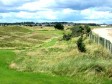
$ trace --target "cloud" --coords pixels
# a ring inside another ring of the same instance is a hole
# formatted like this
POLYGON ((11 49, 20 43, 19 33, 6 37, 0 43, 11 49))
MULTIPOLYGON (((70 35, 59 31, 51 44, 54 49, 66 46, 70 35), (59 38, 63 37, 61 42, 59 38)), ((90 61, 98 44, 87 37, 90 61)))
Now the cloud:
POLYGON ((83 14, 85 18, 88 19, 94 19, 92 20, 96 19, 97 20, 99 19, 102 20, 100 19, 104 20, 103 19, 107 20, 108 19, 112 19, 112 13, 111 15, 110 11, 98 11, 94 9, 86 9, 84 10, 81 11, 82 16, 83 14))
POLYGON ((66 0, 56 0, 56 2, 57 6, 55 7, 62 8, 69 8, 77 10, 81 10, 95 7, 112 7, 112 3, 111 5, 112 1, 110 0, 99 0, 101 1, 97 0, 68 0, 70 1, 66 0))
POLYGON ((0 16, 0 20, 1 19, 4 17, 0 16))
POLYGON ((0 0, 0 16, 3 18, 0 18, 0 22, 20 21, 37 21, 35 22, 42 21, 65 21, 82 22, 104 22, 111 23, 112 15, 112 0, 21 0, 23 1, 15 0, 0 0))
POLYGON ((0 10, 1 14, 3 11, 4 13, 7 12, 15 12, 19 11, 18 12, 22 10, 18 10, 18 7, 22 6, 24 4, 29 3, 34 1, 36 0, 21 0, 23 1, 15 0, 0 0, 0 10))
POLYGON ((36 0, 21 0, 23 1, 15 0, 0 0, 0 2, 2 5, 3 6, 15 6, 22 5, 22 4, 34 1, 36 0))

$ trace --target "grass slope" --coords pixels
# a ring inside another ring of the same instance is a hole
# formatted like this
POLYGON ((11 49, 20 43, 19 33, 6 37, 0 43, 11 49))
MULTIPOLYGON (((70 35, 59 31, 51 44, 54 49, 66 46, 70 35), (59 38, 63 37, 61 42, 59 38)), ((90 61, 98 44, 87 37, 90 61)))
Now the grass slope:
POLYGON ((9 69, 9 66, 8 66, 12 60, 14 60, 16 58, 16 54, 10 50, 0 50, 0 84, 72 84, 74 83, 72 79, 65 77, 55 76, 48 74, 37 73, 25 72, 19 72, 9 69))

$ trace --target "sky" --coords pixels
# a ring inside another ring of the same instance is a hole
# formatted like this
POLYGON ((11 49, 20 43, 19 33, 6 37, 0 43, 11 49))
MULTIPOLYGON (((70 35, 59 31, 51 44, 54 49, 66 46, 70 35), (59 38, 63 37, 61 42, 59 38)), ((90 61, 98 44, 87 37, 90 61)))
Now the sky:
POLYGON ((0 0, 0 22, 23 22, 27 21, 40 22, 45 22, 60 21, 67 22, 84 23, 108 23, 108 24, 112 23, 112 0, 0 0))

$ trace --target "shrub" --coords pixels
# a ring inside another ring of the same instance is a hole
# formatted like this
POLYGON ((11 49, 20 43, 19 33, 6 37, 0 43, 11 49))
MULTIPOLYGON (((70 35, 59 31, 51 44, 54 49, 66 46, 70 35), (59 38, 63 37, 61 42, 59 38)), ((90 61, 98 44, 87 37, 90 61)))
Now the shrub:
POLYGON ((64 34, 63 36, 63 40, 66 40, 67 41, 71 39, 71 34, 64 34))
POLYGON ((87 25, 85 25, 86 33, 90 33, 91 32, 91 28, 87 25))
POLYGON ((89 35, 90 31, 91 33, 91 28, 87 25, 84 26, 80 25, 75 25, 77 26, 73 26, 71 29, 72 33, 72 36, 77 36, 75 37, 79 36, 83 36, 85 34, 89 35))
POLYGON ((72 34, 71 32, 72 36, 78 37, 76 36, 82 36, 84 34, 84 30, 83 26, 79 25, 75 25, 77 26, 73 26, 71 29, 72 34))
POLYGON ((82 52, 86 52, 85 44, 83 43, 83 39, 84 38, 80 37, 77 42, 77 46, 79 51, 82 52))
POLYGON ((87 25, 84 26, 84 27, 86 31, 87 36, 89 36, 90 31, 91 33, 91 28, 87 25))

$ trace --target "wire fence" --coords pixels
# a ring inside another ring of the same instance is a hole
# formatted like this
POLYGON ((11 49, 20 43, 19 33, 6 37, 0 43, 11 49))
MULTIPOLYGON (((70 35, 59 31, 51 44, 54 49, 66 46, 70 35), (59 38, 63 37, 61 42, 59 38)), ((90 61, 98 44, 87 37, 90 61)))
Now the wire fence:
POLYGON ((111 42, 108 40, 104 38, 99 36, 96 34, 92 32, 89 34, 89 38, 95 42, 99 45, 100 44, 112 53, 112 42, 111 42))

